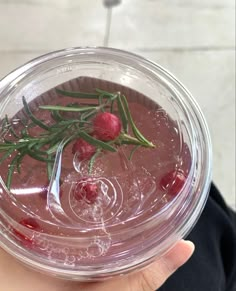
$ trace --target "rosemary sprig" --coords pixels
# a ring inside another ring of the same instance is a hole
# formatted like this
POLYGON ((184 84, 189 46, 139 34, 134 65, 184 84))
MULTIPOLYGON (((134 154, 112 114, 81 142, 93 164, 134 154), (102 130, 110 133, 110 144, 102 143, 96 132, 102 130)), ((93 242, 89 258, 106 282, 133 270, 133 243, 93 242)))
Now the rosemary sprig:
POLYGON ((6 182, 7 189, 10 189, 14 172, 20 173, 22 163, 25 156, 28 155, 33 159, 47 164, 46 165, 49 181, 53 173, 56 153, 59 147, 63 142, 63 151, 68 144, 79 138, 84 140, 96 147, 96 152, 91 158, 88 165, 89 169, 89 173, 91 173, 96 158, 104 151, 116 152, 118 146, 125 144, 130 144, 135 146, 130 153, 129 159, 132 159, 133 154, 140 146, 145 147, 155 147, 152 143, 145 138, 136 126, 131 115, 126 97, 118 92, 112 93, 97 88, 94 93, 73 92, 56 89, 57 93, 75 98, 88 99, 94 99, 96 104, 83 103, 79 104, 67 104, 66 106, 56 105, 45 105, 39 106, 38 110, 47 110, 51 112, 52 122, 50 126, 35 116, 26 101, 25 97, 22 97, 23 106, 28 119, 27 121, 23 120, 19 120, 19 124, 24 127, 16 131, 13 127, 7 116, 3 119, 0 131, 0 138, 2 138, 2 143, 0 143, 0 165, 9 158, 10 160, 6 182), (118 112, 122 123, 122 131, 117 139, 108 142, 105 142, 91 136, 92 128, 92 119, 96 114, 108 110, 111 112, 118 112), (42 131, 36 136, 30 135, 30 127, 39 126, 42 131), (77 112, 76 117, 68 118, 64 116, 63 112, 77 112), (134 136, 128 135, 128 127, 131 127, 134 136), (13 137, 9 140, 8 132, 13 137), (14 136, 14 141, 11 140, 14 136))

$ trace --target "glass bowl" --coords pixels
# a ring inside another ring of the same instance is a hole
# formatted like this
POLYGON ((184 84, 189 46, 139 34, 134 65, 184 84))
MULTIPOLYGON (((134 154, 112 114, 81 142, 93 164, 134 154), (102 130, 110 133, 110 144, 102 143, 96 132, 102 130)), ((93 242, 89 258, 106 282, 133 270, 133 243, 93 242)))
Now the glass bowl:
MULTIPOLYGON (((0 163, 0 225, 1 247, 25 264, 41 272, 66 279, 82 281, 96 281, 137 270, 149 264, 156 258, 161 256, 188 234, 197 221, 207 200, 211 178, 211 144, 207 125, 199 107, 191 95, 177 79, 160 66, 132 53, 110 48, 72 48, 54 52, 38 57, 7 75, 0 83, 0 121, 1 127, 0 142, 4 142, 6 134, 6 115, 12 124, 23 121, 24 114, 22 100, 22 95, 33 111, 37 112, 38 106, 52 102, 56 105, 59 97, 54 88, 70 91, 102 89, 111 92, 120 92, 126 96, 137 124, 156 144, 156 150, 137 149, 131 161, 124 155, 127 147, 115 154, 105 153, 100 162, 100 168, 95 165, 95 172, 87 179, 94 180, 104 189, 114 189, 101 195, 95 204, 74 201, 70 186, 73 188, 75 175, 84 175, 74 156, 73 163, 75 173, 71 175, 71 170, 64 169, 65 163, 62 159, 62 169, 68 172, 62 178, 63 195, 54 195, 47 189, 43 200, 41 196, 43 168, 28 164, 28 171, 20 174, 15 170, 13 174, 18 182, 10 188, 6 186, 6 171, 10 164, 0 163), (124 168, 119 164, 125 162, 124 168), (117 158, 120 153, 122 159, 117 158)), ((41 121, 45 118, 40 112, 41 121)), ((52 175, 50 183, 54 182, 52 175)))

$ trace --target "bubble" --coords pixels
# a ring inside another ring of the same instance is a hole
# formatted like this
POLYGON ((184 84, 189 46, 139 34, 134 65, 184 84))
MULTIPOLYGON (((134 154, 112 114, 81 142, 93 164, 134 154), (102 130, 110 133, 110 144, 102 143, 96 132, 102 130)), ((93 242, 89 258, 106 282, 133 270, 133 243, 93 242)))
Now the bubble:
POLYGON ((68 254, 69 252, 69 248, 66 247, 62 249, 63 253, 68 254))
POLYGON ((68 255, 65 257, 64 264, 64 265, 71 266, 75 266, 76 258, 76 257, 72 255, 68 255))
POLYGON ((107 252, 109 249, 111 245, 111 238, 109 234, 108 233, 106 237, 100 238, 96 237, 93 242, 91 242, 87 249, 87 253, 89 257, 96 258, 94 257, 104 256, 107 252))
POLYGON ((36 242, 37 242, 37 246, 38 246, 40 250, 47 250, 48 248, 48 241, 46 240, 41 239, 37 239, 36 242))
POLYGON ((101 256, 104 252, 103 248, 102 246, 95 243, 91 243, 87 249, 88 257, 92 257, 93 258, 101 256))

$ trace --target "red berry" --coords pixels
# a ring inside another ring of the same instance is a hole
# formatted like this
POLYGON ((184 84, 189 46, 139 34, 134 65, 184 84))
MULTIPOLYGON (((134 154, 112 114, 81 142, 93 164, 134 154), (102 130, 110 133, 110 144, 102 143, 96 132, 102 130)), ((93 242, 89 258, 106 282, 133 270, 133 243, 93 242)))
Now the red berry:
MULTIPOLYGON (((28 218, 21 220, 19 223, 24 226, 32 230, 37 231, 41 231, 41 229, 38 223, 32 218, 28 218)), ((28 237, 17 230, 15 229, 13 229, 14 232, 16 236, 17 236, 25 243, 30 245, 34 243, 33 238, 28 237)))
POLYGON ((94 128, 94 133, 98 138, 99 139, 103 141, 108 141, 113 140, 119 136, 121 131, 121 123, 119 118, 115 115, 107 112, 103 112, 103 113, 98 114, 95 118, 93 122, 94 128))
POLYGON ((83 181, 78 183, 75 189, 74 195, 77 200, 83 200, 89 204, 93 204, 96 200, 98 195, 98 188, 96 183, 94 183, 86 181, 84 183, 83 181))
POLYGON ((83 139, 79 139, 73 144, 72 151, 73 154, 77 153, 79 156, 80 160, 88 159, 95 153, 96 149, 96 147, 90 144, 84 140, 83 139))
POLYGON ((167 193, 172 196, 174 196, 178 194, 181 190, 184 185, 186 178, 182 171, 174 170, 164 175, 166 176, 163 176, 160 182, 160 186, 163 190, 167 190, 167 193))

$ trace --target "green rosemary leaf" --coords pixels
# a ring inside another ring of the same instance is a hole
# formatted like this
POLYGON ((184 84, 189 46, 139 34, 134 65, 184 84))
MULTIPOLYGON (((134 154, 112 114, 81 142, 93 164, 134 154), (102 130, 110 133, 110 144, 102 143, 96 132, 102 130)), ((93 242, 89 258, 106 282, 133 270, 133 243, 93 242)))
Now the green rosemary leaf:
POLYGON ((3 118, 1 129, 1 133, 3 133, 3 134, 9 131, 10 124, 8 118, 7 114, 6 116, 5 114, 4 120, 3 118))
POLYGON ((94 111, 82 113, 80 119, 81 117, 81 121, 83 122, 86 121, 91 118, 95 115, 97 114, 98 110, 94 110, 94 111))
POLYGON ((136 151, 141 145, 136 145, 131 151, 129 156, 128 159, 129 160, 131 160, 133 156, 136 151))
POLYGON ((112 100, 111 103, 110 112, 113 113, 114 109, 114 104, 115 100, 112 100))
MULTIPOLYGON (((51 162, 47 162, 47 170, 48 180, 50 181, 52 174, 53 168, 53 164, 55 164, 51 162)), ((53 157, 50 155, 48 155, 48 159, 51 159, 53 157)))
POLYGON ((10 130, 11 134, 16 138, 20 138, 18 134, 17 136, 17 134, 12 126, 11 125, 10 130))
POLYGON ((54 129, 58 130, 59 127, 60 129, 63 125, 63 128, 66 128, 70 125, 74 123, 74 120, 70 121, 72 120, 63 120, 61 121, 56 123, 51 126, 51 130, 54 129))
POLYGON ((35 117, 31 111, 28 105, 24 96, 22 98, 25 111, 31 120, 37 125, 42 128, 46 130, 50 130, 50 127, 45 124, 40 120, 35 117))
POLYGON ((28 136, 28 132, 26 128, 23 128, 21 131, 21 136, 24 138, 28 138, 29 134, 28 136))
POLYGON ((4 139, 5 144, 11 145, 15 144, 15 142, 7 140, 8 139, 4 139))
POLYGON ((33 151, 29 150, 28 149, 27 153, 29 156, 36 160, 44 162, 52 162, 55 160, 47 158, 46 158, 40 155, 33 151))
POLYGON ((70 126, 82 123, 84 124, 85 123, 89 125, 90 124, 92 123, 84 120, 73 119, 75 120, 63 120, 51 126, 51 129, 55 129, 58 130, 58 128, 61 128, 60 134, 64 130, 69 128, 67 127, 71 127, 70 126), (62 127, 63 125, 63 129, 62 127))
POLYGON ((60 111, 54 110, 52 112, 51 110, 51 115, 53 119, 57 122, 59 122, 65 120, 61 115, 59 112, 60 111))
POLYGON ((21 163, 23 159, 26 154, 26 150, 22 151, 18 156, 16 166, 17 166, 17 170, 20 175, 21 171, 21 163))
POLYGON ((105 95, 101 94, 99 96, 99 107, 100 107, 102 112, 104 112, 105 111, 103 105, 103 98, 104 96, 105 95))
POLYGON ((22 143, 9 143, 9 141, 5 140, 5 144, 0 144, 0 152, 3 152, 7 151, 11 149, 18 150, 20 148, 24 147, 24 144, 22 143))
POLYGON ((7 128, 8 124, 7 119, 8 121, 8 118, 6 114, 2 121, 1 128, 1 133, 5 133, 6 130, 9 130, 5 128, 7 128))
POLYGON ((129 121, 132 128, 133 133, 137 139, 138 139, 144 143, 145 144, 149 145, 151 147, 155 147, 155 145, 154 145, 145 138, 138 129, 135 124, 131 115, 129 108, 128 103, 124 95, 121 95, 121 97, 124 107, 128 120, 129 121))
POLYGON ((3 161, 7 159, 15 150, 14 148, 10 148, 10 149, 6 151, 6 152, 0 159, 0 164, 4 162, 3 161))
POLYGON ((38 142, 33 141, 33 142, 28 143, 27 148, 30 150, 35 146, 39 145, 36 143, 38 142))
POLYGON ((58 147, 60 143, 60 140, 59 142, 51 146, 46 152, 49 156, 50 155, 54 153, 56 153, 58 147))
POLYGON ((99 147, 105 150, 107 150, 112 152, 116 152, 117 151, 116 148, 113 147, 109 144, 99 140, 95 138, 94 138, 85 132, 83 131, 82 130, 79 134, 80 137, 89 143, 97 147, 99 147))
POLYGON ((101 152, 101 151, 102 150, 98 149, 91 158, 89 162, 89 168, 88 173, 91 174, 92 173, 92 169, 96 158, 98 157, 101 152))
POLYGON ((38 126, 34 123, 32 122, 25 126, 27 129, 32 128, 36 126, 38 126))
POLYGON ((36 142, 36 138, 34 143, 33 141, 32 144, 33 142, 33 146, 32 149, 36 151, 40 151, 43 146, 44 146, 44 142, 42 141, 37 140, 36 142))
POLYGON ((9 119, 7 114, 6 114, 4 119, 5 123, 4 121, 5 125, 5 126, 9 126, 10 124, 9 119))
POLYGON ((117 99, 119 95, 119 93, 115 94, 113 94, 109 100, 108 99, 107 104, 108 102, 112 102, 112 101, 117 99))
POLYGON ((20 138, 15 131, 12 125, 9 121, 7 114, 5 118, 7 123, 7 124, 9 128, 9 132, 16 138, 20 138))
POLYGON ((51 146, 51 144, 54 144, 63 139, 65 134, 63 133, 67 131, 67 130, 66 126, 65 128, 55 130, 55 132, 51 132, 50 137, 49 135, 45 136, 41 136, 40 134, 39 148, 42 148, 44 146, 51 146))
POLYGON ((155 146, 151 143, 145 143, 142 141, 141 141, 135 137, 129 135, 124 133, 121 133, 121 134, 118 141, 117 142, 121 143, 119 144, 124 144, 139 145, 145 147, 153 147, 155 146))
POLYGON ((76 98, 80 98, 93 99, 98 99, 98 94, 96 93, 91 93, 77 92, 79 91, 75 92, 74 92, 63 90, 56 88, 56 92, 62 95, 76 98))
POLYGON ((78 107, 76 108, 81 107, 79 103, 77 102, 72 102, 74 103, 69 103, 65 106, 70 107, 78 107))
POLYGON ((0 152, 3 152, 10 149, 11 147, 12 149, 12 146, 8 144, 0 144, 0 152))
POLYGON ((71 136, 66 140, 65 139, 64 146, 64 147, 68 145, 71 141, 79 137, 79 132, 77 132, 71 136))
POLYGON ((119 114, 121 118, 123 128, 125 133, 129 132, 128 131, 128 119, 126 113, 124 109, 124 107, 122 103, 120 95, 119 97, 118 95, 117 102, 119 114))
POLYGON ((45 155, 45 151, 41 151, 39 148, 43 146, 42 144, 41 146, 36 143, 32 142, 30 143, 29 143, 27 147, 27 151, 34 152, 36 155, 43 156, 45 155))
POLYGON ((9 190, 10 190, 12 179, 12 178, 14 171, 15 168, 17 163, 18 155, 16 155, 12 160, 8 170, 7 180, 6 182, 6 186, 8 189, 9 190))
POLYGON ((90 111, 95 109, 98 108, 93 106, 81 107, 64 106, 58 106, 54 105, 56 106, 50 105, 42 105, 44 106, 39 106, 40 109, 52 110, 52 111, 54 110, 59 111, 57 110, 62 111, 75 112, 79 112, 90 111))
MULTIPOLYGON (((87 120, 97 114, 100 110, 103 111, 103 109, 107 107, 109 104, 111 102, 116 99, 118 95, 111 94, 110 98, 104 103, 101 105, 100 105, 93 110, 94 111, 82 113, 80 118, 81 118, 82 121, 87 120)), ((104 94, 103 98, 105 96, 104 94)))
MULTIPOLYGON (((17 164, 16 165, 17 171, 20 175, 21 171, 21 165, 19 159, 17 159, 17 164)), ((23 157, 22 156, 22 158, 23 158, 23 157)))
POLYGON ((111 93, 101 89, 98 89, 97 87, 96 92, 98 92, 101 96, 101 94, 105 97, 112 98, 115 97, 113 96, 118 94, 116 93, 111 93))
POLYGON ((29 126, 28 125, 28 120, 25 118, 21 118, 23 119, 20 119, 21 124, 25 127, 29 126))
MULTIPOLYGON (((116 98, 117 100, 118 94, 112 94, 108 100, 104 103, 98 106, 97 111, 102 110, 100 111, 104 111, 105 108, 109 106, 111 111, 111 107, 112 107, 115 100, 116 98)), ((101 94, 103 95, 99 95, 103 98, 105 97, 105 94, 101 94)))
POLYGON ((145 147, 149 147, 147 145, 143 145, 139 140, 129 140, 121 139, 123 140, 119 140, 115 143, 118 145, 122 145, 124 144, 131 145, 140 145, 145 147))

